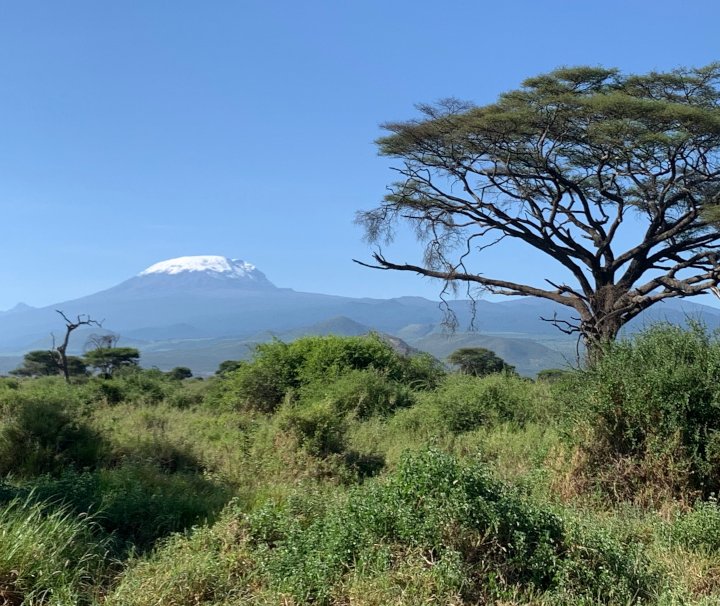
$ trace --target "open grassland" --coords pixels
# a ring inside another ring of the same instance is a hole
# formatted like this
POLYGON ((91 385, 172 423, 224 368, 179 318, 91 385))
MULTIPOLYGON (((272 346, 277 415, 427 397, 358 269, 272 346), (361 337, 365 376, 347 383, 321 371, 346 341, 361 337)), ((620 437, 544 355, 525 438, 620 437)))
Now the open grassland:
POLYGON ((377 337, 311 338, 260 346, 253 360, 210 380, 177 380, 157 371, 134 370, 111 379, 87 378, 69 386, 55 378, 0 381, 0 604, 95 605, 394 605, 445 604, 551 605, 604 604, 707 605, 720 603, 720 421, 720 343, 698 327, 687 331, 663 325, 610 349, 594 371, 568 373, 533 382, 508 373, 479 378, 448 373, 429 357, 402 358, 377 337))

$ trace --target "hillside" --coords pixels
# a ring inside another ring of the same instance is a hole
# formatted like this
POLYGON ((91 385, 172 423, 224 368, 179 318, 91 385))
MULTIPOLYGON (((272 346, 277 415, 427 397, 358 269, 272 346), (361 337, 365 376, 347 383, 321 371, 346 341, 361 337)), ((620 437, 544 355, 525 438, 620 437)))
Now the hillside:
MULTIPOLYGON (((296 291, 275 286, 263 272, 247 261, 214 256, 172 258, 155 264, 108 290, 38 309, 21 305, 0 314, 0 372, 8 372, 25 351, 50 348, 51 333, 60 334, 64 325, 55 310, 60 309, 72 317, 82 313, 103 321, 104 329, 119 335, 124 345, 140 348, 144 365, 167 369, 180 365, 191 367, 196 374, 211 374, 222 360, 247 358, 255 344, 274 338, 292 340, 305 335, 336 334, 350 336, 376 331, 403 339, 408 345, 444 359, 456 347, 478 346, 491 348, 528 377, 545 368, 562 367, 576 362, 576 339, 564 335, 543 318, 571 318, 567 310, 549 302, 530 298, 499 301, 451 301, 451 307, 459 325, 453 334, 443 327, 444 314, 438 302, 412 296, 389 299, 354 298, 296 291)), ((711 329, 720 327, 720 309, 675 299, 651 308, 633 321, 627 329, 631 332, 660 319, 681 325, 696 316, 711 329)), ((94 331, 78 329, 71 342, 71 352, 81 353, 86 339, 94 331)))

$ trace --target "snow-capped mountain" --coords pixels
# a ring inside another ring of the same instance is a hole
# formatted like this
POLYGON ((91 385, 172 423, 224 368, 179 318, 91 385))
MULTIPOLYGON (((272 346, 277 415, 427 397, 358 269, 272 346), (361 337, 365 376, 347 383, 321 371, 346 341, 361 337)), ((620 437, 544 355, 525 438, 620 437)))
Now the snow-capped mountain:
POLYGON ((263 290, 276 288, 259 269, 250 263, 239 259, 232 259, 222 256, 206 255, 180 257, 158 262, 110 290, 114 297, 124 291, 137 295, 139 291, 154 292, 155 296, 162 292, 166 294, 170 291, 179 293, 205 289, 215 290, 222 289, 263 290))
POLYGON ((239 259, 231 259, 222 256, 209 255, 205 256, 188 256, 171 259, 154 264, 138 274, 139 277, 162 275, 170 275, 174 276, 186 274, 196 274, 201 273, 214 279, 223 279, 240 280, 260 286, 273 286, 262 272, 252 264, 239 259))

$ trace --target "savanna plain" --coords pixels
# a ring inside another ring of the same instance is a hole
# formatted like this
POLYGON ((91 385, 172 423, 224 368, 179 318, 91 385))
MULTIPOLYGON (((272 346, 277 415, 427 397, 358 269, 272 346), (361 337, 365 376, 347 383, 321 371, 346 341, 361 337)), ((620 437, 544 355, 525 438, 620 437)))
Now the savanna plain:
POLYGON ((449 369, 428 355, 402 356, 380 337, 315 337, 259 345, 251 361, 224 365, 216 376, 202 380, 131 366, 105 377, 0 378, 0 604, 15 605, 351 605, 490 604, 507 605, 672 604, 707 605, 720 603, 720 409, 720 341, 701 327, 658 326, 607 347, 599 362, 588 370, 545 372, 532 381, 508 370, 479 377, 449 369))

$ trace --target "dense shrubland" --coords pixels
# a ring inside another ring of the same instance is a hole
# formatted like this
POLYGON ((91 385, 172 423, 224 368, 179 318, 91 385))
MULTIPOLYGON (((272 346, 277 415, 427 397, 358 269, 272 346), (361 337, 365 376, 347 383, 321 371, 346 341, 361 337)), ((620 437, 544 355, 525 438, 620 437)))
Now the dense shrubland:
POLYGON ((506 370, 484 377, 449 372, 428 356, 401 357, 379 337, 318 337, 261 345, 250 362, 225 365, 217 377, 207 380, 132 368, 110 378, 82 377, 67 386, 61 377, 0 378, 0 603, 116 605, 275 604, 377 605, 456 604, 715 604, 720 600, 720 511, 715 496, 720 486, 720 343, 697 326, 688 331, 658 325, 631 341, 612 345, 596 368, 582 372, 556 372, 533 382, 506 370))

